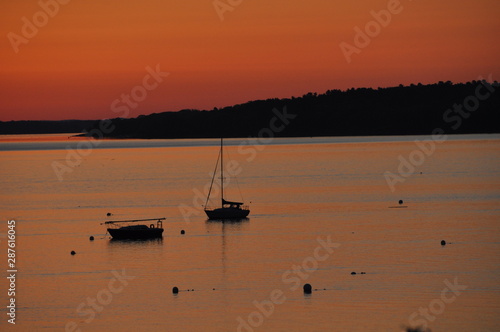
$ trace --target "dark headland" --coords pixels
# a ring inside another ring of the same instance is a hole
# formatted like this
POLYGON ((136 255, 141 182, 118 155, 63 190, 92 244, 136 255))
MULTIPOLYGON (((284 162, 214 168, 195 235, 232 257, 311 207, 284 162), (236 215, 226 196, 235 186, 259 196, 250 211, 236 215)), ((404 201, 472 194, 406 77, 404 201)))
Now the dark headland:
MULTIPOLYGON (((495 81, 492 85, 482 81, 454 84, 448 81, 429 85, 415 85, 373 89, 369 88, 349 89, 345 91, 337 90, 330 90, 323 94, 311 93, 298 97, 252 101, 246 103, 208 111, 187 109, 176 112, 167 112, 150 114, 128 119, 116 118, 110 120, 113 130, 104 134, 105 137, 118 138, 200 138, 269 136, 269 128, 276 137, 403 135, 429 135, 438 127, 448 134, 500 133, 500 110, 499 83, 495 81)), ((20 121, 0 122, 0 134, 8 134, 70 132, 92 132, 92 128, 99 130, 100 120, 92 121, 20 121)))

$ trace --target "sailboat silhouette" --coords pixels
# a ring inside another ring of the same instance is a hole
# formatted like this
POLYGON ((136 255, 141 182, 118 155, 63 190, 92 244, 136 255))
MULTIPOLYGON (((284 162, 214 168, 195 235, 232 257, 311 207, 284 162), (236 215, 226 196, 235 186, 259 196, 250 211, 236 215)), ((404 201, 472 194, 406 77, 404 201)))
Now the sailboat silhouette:
POLYGON ((227 219, 239 219, 244 218, 248 216, 250 212, 248 206, 245 206, 243 202, 228 201, 224 199, 224 183, 223 142, 223 138, 221 138, 221 142, 219 155, 212 179, 210 189, 207 198, 204 211, 207 215, 209 219, 218 219, 222 220, 227 219), (220 161, 221 183, 221 207, 211 208, 207 206, 212 190, 214 180, 217 170, 219 159, 220 161))

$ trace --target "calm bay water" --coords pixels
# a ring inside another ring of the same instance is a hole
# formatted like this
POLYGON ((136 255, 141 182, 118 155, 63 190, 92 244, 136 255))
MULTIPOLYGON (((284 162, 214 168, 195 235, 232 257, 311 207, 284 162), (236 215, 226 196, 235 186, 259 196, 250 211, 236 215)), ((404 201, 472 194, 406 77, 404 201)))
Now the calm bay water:
MULTIPOLYGON (((1 331, 63 330, 77 325, 83 331, 400 331, 403 325, 428 323, 432 331, 490 331, 500 329, 500 139, 499 135, 452 136, 415 168, 415 172, 391 191, 383 175, 387 170, 397 175, 400 155, 407 159, 416 148, 413 137, 276 139, 268 145, 238 147, 245 140, 227 140, 227 156, 239 165, 238 183, 246 202, 251 202, 249 219, 239 222, 209 222, 203 214, 192 214, 187 222, 181 211, 200 211, 205 187, 210 181, 218 151, 218 140, 161 140, 102 141, 59 181, 51 165, 55 161, 65 164, 69 147, 76 148, 79 141, 44 137, 11 137, 0 141, 2 235, 7 232, 7 219, 15 219, 17 235, 16 326, 7 323, 7 278, 0 279, 1 331), (167 217, 163 241, 111 242, 102 223, 107 220, 167 217), (312 283, 313 294, 303 295, 302 284, 312 283), (317 250, 329 238, 339 246, 317 250), (442 293, 454 282, 464 287, 442 293), (176 295, 171 294, 175 285, 182 291, 176 295), (394 208, 402 198, 405 208, 394 208), (449 245, 439 245, 444 238, 449 245)), ((237 183, 230 179, 227 199, 240 199, 237 183)), ((1 236, 2 270, 6 271, 6 238, 1 236)))

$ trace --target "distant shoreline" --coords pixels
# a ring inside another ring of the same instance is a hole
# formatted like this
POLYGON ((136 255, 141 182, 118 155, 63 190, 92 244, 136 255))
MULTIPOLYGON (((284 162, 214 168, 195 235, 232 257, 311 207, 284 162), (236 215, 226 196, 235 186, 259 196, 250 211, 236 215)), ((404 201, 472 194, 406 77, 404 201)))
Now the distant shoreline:
MULTIPOLYGON (((313 136, 301 137, 297 136, 291 137, 276 137, 272 141, 261 143, 257 141, 260 144, 274 144, 271 142, 293 140, 304 141, 309 140, 318 142, 325 141, 336 143, 345 143, 386 142, 402 142, 406 141, 410 142, 417 138, 423 139, 425 138, 429 139, 433 136, 429 134, 423 134, 421 135, 386 135, 364 136, 313 136)), ((69 135, 58 133, 49 133, 45 134, 28 134, 0 135, 0 143, 21 142, 74 142, 90 139, 90 137, 79 134, 73 135, 69 135)), ((158 139, 150 138, 105 138, 101 141, 214 141, 215 146, 220 143, 220 138, 162 138, 158 139)), ((470 134, 447 134, 448 140, 500 140, 500 133, 472 133, 470 134)), ((230 145, 235 141, 255 140, 255 137, 234 137, 225 139, 225 144, 230 145)))
POLYGON ((278 137, 336 137, 430 135, 436 130, 448 134, 489 134, 500 133, 500 105, 499 82, 489 83, 483 81, 474 81, 466 83, 454 84, 448 81, 430 85, 413 85, 374 89, 368 88, 350 89, 345 91, 329 90, 323 94, 309 93, 300 97, 251 101, 246 103, 214 110, 181 110, 177 112, 154 113, 133 118, 116 118, 101 120, 24 121, 0 122, 0 135, 13 134, 77 133, 75 137, 91 136, 95 138, 138 139, 180 139, 258 137, 262 139, 278 137))
MULTIPOLYGON (((290 146, 307 145, 327 145, 332 144, 340 146, 352 144, 366 146, 373 144, 405 144, 405 146, 413 146, 417 142, 432 141, 432 137, 428 135, 411 135, 407 136, 379 136, 307 137, 280 137, 268 142, 261 142, 247 138, 231 138, 224 141, 224 145, 236 149, 244 154, 253 149, 261 149, 265 146, 275 146, 286 145, 290 146)), ((82 141, 89 141, 87 137, 71 138, 65 135, 56 134, 53 136, 45 135, 29 135, 31 139, 24 138, 16 139, 17 135, 0 136, 0 152, 33 150, 32 151, 52 150, 69 151, 79 151, 82 141)), ((217 138, 199 139, 123 139, 107 138, 99 141, 91 139, 92 147, 96 149, 135 148, 173 148, 218 147, 221 140, 217 138)), ((500 134, 460 134, 458 135, 447 135, 446 141, 453 142, 460 141, 474 143, 474 142, 500 144, 500 134)))
MULTIPOLYGON (((344 139, 361 138, 381 138, 385 137, 389 138, 418 137, 430 137, 433 135, 429 133, 427 134, 396 135, 369 135, 365 136, 361 135, 339 136, 281 136, 273 139, 321 139, 339 139, 346 138, 344 139)), ((215 140, 219 141, 220 137, 197 137, 175 138, 145 138, 123 137, 106 137, 101 140, 215 140)), ((499 136, 492 139, 500 139, 500 130, 499 132, 489 133, 465 133, 457 134, 453 133, 449 134, 444 133, 449 137, 466 136, 499 136)), ((243 140, 256 137, 223 137, 228 140, 243 140)), ((68 137, 71 138, 90 138, 92 137, 84 134, 78 134, 68 137)))

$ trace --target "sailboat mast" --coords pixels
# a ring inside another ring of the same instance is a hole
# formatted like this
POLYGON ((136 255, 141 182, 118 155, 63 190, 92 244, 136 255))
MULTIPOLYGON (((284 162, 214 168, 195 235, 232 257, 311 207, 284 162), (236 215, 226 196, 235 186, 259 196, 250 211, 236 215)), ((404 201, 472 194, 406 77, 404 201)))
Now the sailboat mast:
POLYGON ((221 136, 221 151, 220 149, 221 157, 221 207, 223 207, 224 195, 224 186, 223 181, 224 183, 223 166, 223 139, 221 136))

